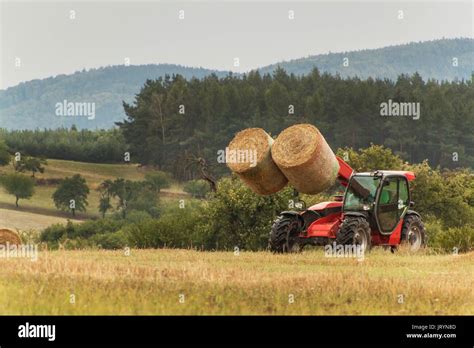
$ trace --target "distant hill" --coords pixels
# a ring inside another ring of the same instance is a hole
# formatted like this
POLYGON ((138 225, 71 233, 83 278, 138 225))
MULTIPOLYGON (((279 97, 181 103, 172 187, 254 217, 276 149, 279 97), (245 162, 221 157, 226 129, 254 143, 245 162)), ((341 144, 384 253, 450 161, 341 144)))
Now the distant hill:
MULTIPOLYGON (((73 123, 79 128, 108 128, 113 126, 114 122, 122 120, 124 116, 122 101, 132 102, 146 79, 155 79, 166 74, 180 74, 187 78, 201 78, 214 72, 219 78, 229 72, 167 64, 157 65, 125 66, 114 66, 77 72, 69 75, 61 75, 40 80, 34 80, 0 91, 0 128, 23 129, 70 127, 73 123), (55 105, 64 101, 73 102, 95 102, 95 120, 88 120, 84 117, 64 117, 55 115, 55 105)), ((417 71, 425 80, 431 78, 441 80, 470 79, 474 64, 474 39, 443 39, 439 40, 393 46, 377 49, 318 55, 270 65, 259 69, 263 73, 271 73, 278 65, 293 74, 306 74, 316 67, 321 71, 339 75, 343 77, 352 76, 395 79, 402 73, 411 74, 417 71), (349 67, 343 67, 343 60, 346 56, 349 60, 349 67), (458 59, 458 67, 452 67, 453 56, 458 59)))
POLYGON ((167 75, 179 74, 187 78, 200 78, 214 73, 219 77, 227 75, 227 72, 223 72, 200 68, 192 68, 170 64, 152 64, 136 66, 113 66, 81 71, 68 75, 61 75, 40 80, 32 80, 4 90, 0 90, 0 128, 15 129, 55 128, 63 126, 68 128, 74 124, 79 128, 109 128, 114 126, 114 122, 122 120, 124 116, 122 101, 131 102, 144 84, 147 79, 155 79, 167 75), (84 102, 95 103, 95 120, 89 120, 85 117, 60 117, 55 115, 56 103, 63 103, 65 99, 69 102, 84 102))
POLYGON ((449 80, 460 79, 470 79, 474 68, 474 39, 446 39, 406 44, 375 49, 317 55, 274 64, 258 69, 263 73, 270 73, 279 65, 288 72, 298 75, 306 74, 316 67, 320 70, 334 75, 338 74, 342 77, 350 77, 357 76, 363 79, 370 77, 387 78, 395 80, 400 74, 412 74, 417 72, 425 79, 449 80), (457 58, 458 67, 453 67, 453 58, 457 58), (344 58, 348 58, 348 66, 343 66, 344 58))

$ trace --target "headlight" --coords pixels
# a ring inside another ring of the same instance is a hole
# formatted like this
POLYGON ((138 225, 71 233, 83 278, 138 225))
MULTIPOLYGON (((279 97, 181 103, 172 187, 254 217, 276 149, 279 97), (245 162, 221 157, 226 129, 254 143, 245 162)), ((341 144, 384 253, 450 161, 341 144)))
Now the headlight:
POLYGON ((369 204, 364 204, 362 208, 363 208, 364 212, 365 211, 371 210, 369 209, 371 208, 369 204))

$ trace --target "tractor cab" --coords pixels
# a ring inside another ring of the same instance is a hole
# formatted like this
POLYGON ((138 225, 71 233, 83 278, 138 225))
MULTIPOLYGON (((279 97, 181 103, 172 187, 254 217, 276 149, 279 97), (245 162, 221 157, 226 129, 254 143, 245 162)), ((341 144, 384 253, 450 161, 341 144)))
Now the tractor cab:
POLYGON ((369 222, 372 230, 376 230, 385 235, 390 234, 395 230, 400 221, 406 214, 410 206, 410 201, 409 182, 415 178, 414 173, 401 171, 377 171, 375 172, 363 172, 352 175, 346 190, 343 203, 343 213, 346 215, 358 215, 362 214, 369 222))

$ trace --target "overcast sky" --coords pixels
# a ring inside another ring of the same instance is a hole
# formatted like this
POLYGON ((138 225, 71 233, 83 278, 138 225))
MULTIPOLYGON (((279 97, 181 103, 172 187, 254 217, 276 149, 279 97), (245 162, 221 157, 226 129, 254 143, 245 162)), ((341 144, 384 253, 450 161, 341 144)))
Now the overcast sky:
POLYGON ((429 1, 416 2, 388 1, 276 2, 260 2, 234 1, 225 3, 214 1, 150 1, 146 2, 126 1, 117 2, 103 1, 70 2, 66 1, 0 1, 0 90, 22 82, 95 67, 122 64, 127 56, 133 65, 152 63, 171 63, 190 66, 242 72, 276 62, 315 54, 381 47, 415 41, 460 37, 473 37, 473 1, 429 1), (234 67, 235 57, 239 57, 240 67, 234 67), (289 19, 289 10, 294 10, 294 20, 289 19), (184 19, 179 19, 179 10, 184 10, 184 19), (16 58, 20 58, 21 66, 15 66, 16 58), (399 10, 403 11, 403 19, 399 19, 399 10), (75 11, 75 19, 71 19, 71 11, 75 11))

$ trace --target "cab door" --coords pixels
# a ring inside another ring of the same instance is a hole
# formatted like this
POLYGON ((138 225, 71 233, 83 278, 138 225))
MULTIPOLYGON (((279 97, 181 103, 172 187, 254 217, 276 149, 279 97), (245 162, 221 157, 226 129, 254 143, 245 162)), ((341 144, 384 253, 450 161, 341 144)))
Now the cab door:
POLYGON ((409 202, 409 197, 408 184, 406 178, 404 177, 393 176, 384 178, 378 195, 375 212, 376 219, 379 229, 382 234, 391 234, 405 214, 408 208, 409 202))

